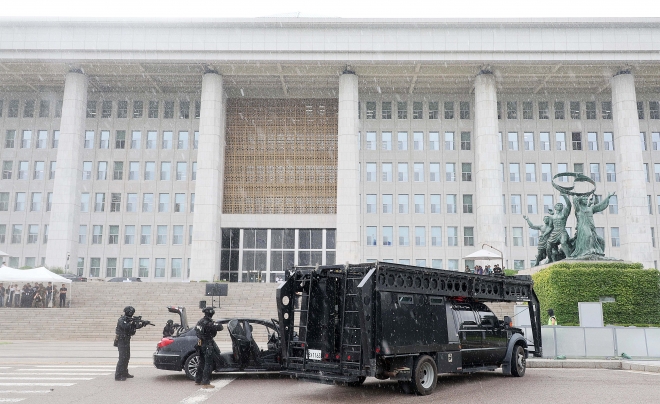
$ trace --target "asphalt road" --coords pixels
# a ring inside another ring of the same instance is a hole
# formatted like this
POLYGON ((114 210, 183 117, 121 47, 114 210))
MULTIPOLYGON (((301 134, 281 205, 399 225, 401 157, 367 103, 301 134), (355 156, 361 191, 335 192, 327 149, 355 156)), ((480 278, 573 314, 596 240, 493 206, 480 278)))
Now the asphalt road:
POLYGON ((517 396, 516 402, 535 403, 649 403, 660 402, 660 373, 591 369, 528 369, 524 378, 506 378, 499 372, 487 372, 470 375, 444 375, 440 377, 437 390, 431 396, 417 397, 403 393, 395 382, 368 379, 363 386, 355 388, 343 387, 297 381, 276 375, 216 375, 212 383, 217 387, 211 390, 201 390, 181 373, 161 371, 150 366, 150 344, 135 344, 130 369, 135 378, 122 382, 114 381, 114 363, 117 350, 108 349, 105 342, 90 343, 52 342, 45 345, 27 342, 0 343, 0 402, 71 404, 150 403, 192 404, 197 403, 346 403, 367 401, 371 403, 500 403, 517 396))

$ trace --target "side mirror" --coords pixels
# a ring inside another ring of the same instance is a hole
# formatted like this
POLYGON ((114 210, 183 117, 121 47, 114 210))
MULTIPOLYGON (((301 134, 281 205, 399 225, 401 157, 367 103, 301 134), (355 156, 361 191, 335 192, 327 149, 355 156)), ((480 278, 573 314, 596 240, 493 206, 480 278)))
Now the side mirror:
POLYGON ((504 320, 503 320, 505 329, 506 328, 511 327, 513 326, 511 317, 507 316, 504 316, 504 320))

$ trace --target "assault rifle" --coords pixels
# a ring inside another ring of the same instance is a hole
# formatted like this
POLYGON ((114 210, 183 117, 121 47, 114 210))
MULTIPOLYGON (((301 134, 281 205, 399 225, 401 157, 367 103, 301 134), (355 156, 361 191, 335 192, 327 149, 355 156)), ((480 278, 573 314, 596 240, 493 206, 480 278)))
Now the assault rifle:
POLYGON ((154 326, 156 325, 147 320, 142 320, 142 316, 133 316, 132 318, 131 316, 131 320, 136 326, 136 328, 141 328, 148 325, 154 326))

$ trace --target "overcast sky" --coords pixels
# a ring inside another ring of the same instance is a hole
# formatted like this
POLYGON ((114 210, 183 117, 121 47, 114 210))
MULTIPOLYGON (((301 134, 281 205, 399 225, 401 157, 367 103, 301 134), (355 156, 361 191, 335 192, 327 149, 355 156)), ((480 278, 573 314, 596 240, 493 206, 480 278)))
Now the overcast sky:
POLYGON ((657 0, 502 0, 381 0, 375 1, 353 0, 146 0, 1 0, 0 16, 109 17, 175 18, 179 17, 242 18, 293 15, 300 13, 300 17, 382 18, 493 18, 548 17, 659 17, 660 6, 657 0))

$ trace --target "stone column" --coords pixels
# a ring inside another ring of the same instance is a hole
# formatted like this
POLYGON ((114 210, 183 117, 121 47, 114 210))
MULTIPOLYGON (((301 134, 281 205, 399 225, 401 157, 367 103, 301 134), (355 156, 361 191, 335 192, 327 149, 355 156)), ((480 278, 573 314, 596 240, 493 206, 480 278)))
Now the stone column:
MULTIPOLYGON (((641 262, 645 268, 653 268, 651 228, 648 211, 646 175, 644 171, 642 150, 639 138, 640 131, 637 110, 634 76, 628 70, 617 73, 611 80, 613 116, 616 162, 617 188, 619 212, 623 217, 624 226, 620 229, 621 251, 620 258, 626 261, 641 262)), ((606 255, 613 255, 608 233, 606 237, 606 255)))
POLYGON ((69 272, 74 272, 77 264, 78 230, 79 222, 79 186, 82 168, 81 154, 86 113, 88 78, 82 72, 72 70, 66 75, 60 125, 60 136, 57 153, 57 170, 54 182, 53 193, 53 200, 50 214, 48 243, 46 253, 46 266, 66 268, 68 256, 69 272))
POLYGON ((351 72, 345 72, 340 76, 339 87, 338 124, 337 212, 336 245, 336 260, 337 264, 352 263, 359 263, 361 258, 360 237, 359 175, 358 122, 358 76, 351 72))
POLYGON ((500 152, 499 148, 496 85, 494 75, 488 71, 481 71, 475 80, 475 112, 474 129, 475 151, 476 205, 476 243, 475 248, 481 247, 484 242, 504 252, 504 220, 502 208, 502 185, 500 175, 500 152))
POLYGON ((225 147, 225 103, 222 76, 213 71, 204 74, 202 84, 198 155, 197 160, 198 165, 195 189, 195 211, 193 219, 193 239, 191 255, 191 263, 190 280, 198 281, 202 280, 213 281, 218 276, 220 265, 221 237, 221 220, 223 196, 223 183, 225 147))

